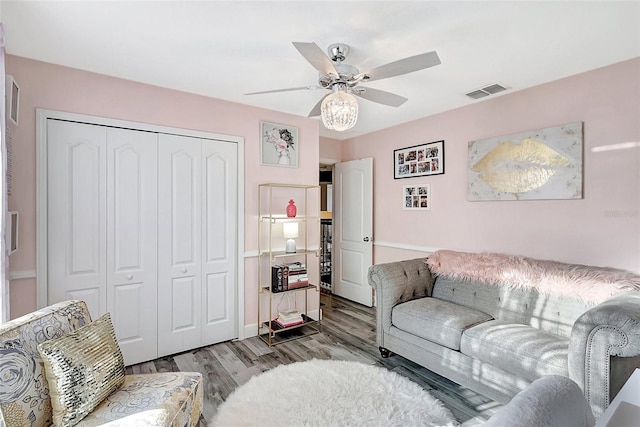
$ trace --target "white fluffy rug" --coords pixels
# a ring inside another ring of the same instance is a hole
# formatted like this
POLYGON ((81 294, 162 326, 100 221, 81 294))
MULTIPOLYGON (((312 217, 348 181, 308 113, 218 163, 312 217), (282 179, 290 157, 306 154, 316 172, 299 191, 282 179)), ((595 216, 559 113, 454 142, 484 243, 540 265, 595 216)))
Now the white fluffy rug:
POLYGON ((214 426, 402 426, 456 426, 456 422, 448 409, 421 387, 404 377, 386 369, 355 362, 324 360, 314 360, 280 366, 254 377, 233 392, 221 406, 213 422, 214 426))

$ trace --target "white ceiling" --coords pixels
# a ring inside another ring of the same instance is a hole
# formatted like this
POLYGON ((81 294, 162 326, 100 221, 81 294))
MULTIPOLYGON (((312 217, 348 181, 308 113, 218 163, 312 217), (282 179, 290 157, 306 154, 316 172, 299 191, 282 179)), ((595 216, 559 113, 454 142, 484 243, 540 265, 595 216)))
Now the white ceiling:
POLYGON ((6 51, 11 54, 188 92, 298 115, 306 116, 326 91, 303 91, 247 96, 243 93, 317 84, 317 72, 294 48, 291 41, 316 42, 324 51, 331 43, 342 42, 352 46, 346 62, 364 71, 405 57, 436 50, 442 62, 440 66, 364 85, 400 94, 410 99, 403 106, 394 108, 359 99, 360 113, 357 125, 347 132, 338 133, 321 128, 321 135, 338 139, 345 139, 480 101, 467 98, 464 93, 498 81, 515 91, 614 63, 640 56, 640 1, 578 1, 570 2, 510 1, 506 2, 410 1, 160 1, 1 1, 0 11, 6 34, 6 51))

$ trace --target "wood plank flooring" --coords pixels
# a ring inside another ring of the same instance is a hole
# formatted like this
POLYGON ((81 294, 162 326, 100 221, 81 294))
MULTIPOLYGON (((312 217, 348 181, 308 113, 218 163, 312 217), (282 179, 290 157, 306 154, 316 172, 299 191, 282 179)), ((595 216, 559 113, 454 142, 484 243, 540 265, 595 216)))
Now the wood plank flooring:
POLYGON ((211 427, 217 409, 234 390, 254 376, 279 365, 308 360, 313 358, 355 361, 386 368, 406 377, 420 385, 445 404, 464 427, 476 426, 487 420, 501 405, 430 371, 400 356, 394 355, 386 359, 382 359, 375 343, 376 326, 375 321, 375 308, 369 308, 335 296, 321 294, 323 316, 321 333, 269 347, 256 336, 242 341, 229 341, 179 354, 132 366, 126 368, 127 373, 142 373, 176 371, 202 371, 204 378, 204 406, 199 427, 211 427))

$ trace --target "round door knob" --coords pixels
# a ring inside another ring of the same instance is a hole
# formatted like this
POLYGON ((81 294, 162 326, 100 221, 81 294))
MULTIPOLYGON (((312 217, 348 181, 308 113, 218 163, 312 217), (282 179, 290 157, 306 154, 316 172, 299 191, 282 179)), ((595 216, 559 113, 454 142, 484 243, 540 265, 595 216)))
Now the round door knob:
POLYGON ((364 237, 363 240, 365 242, 369 242, 370 238, 369 240, 369 237, 364 237))
POLYGON ((132 280, 133 279, 133 275, 130 273, 125 277, 129 280, 132 280))
POLYGON ((182 268, 181 271, 183 273, 187 273, 188 269, 186 268, 182 268))

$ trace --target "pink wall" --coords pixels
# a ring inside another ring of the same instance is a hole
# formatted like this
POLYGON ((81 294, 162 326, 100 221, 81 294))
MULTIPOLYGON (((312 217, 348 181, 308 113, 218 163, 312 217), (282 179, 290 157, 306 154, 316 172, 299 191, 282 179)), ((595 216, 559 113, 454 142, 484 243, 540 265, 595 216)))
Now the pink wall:
MULTIPOLYGON (((10 127, 13 135, 13 190, 8 209, 20 211, 20 250, 10 257, 10 271, 15 273, 36 269, 36 152, 35 147, 36 125, 36 108, 41 108, 224 134, 245 137, 245 252, 257 251, 257 184, 265 182, 294 182, 304 184, 318 184, 319 123, 315 120, 128 81, 8 55, 6 72, 15 78, 21 89, 19 127, 10 127), (297 126, 300 131, 299 167, 295 169, 265 166, 260 165, 259 133, 260 120, 297 126)), ((36 279, 20 279, 11 282, 11 318, 33 311, 36 307, 36 279)), ((244 259, 245 269, 245 311, 247 324, 256 323, 257 284, 254 272, 257 262, 255 256, 244 259)))
MULTIPOLYGON (((345 141, 318 137, 318 121, 300 117, 165 89, 8 55, 7 73, 13 75, 21 88, 20 126, 11 128, 13 135, 13 193, 9 200, 9 208, 21 212, 20 250, 10 257, 11 272, 34 270, 36 265, 35 206, 35 108, 44 108, 245 137, 245 252, 256 251, 257 184, 261 182, 293 182, 315 184, 318 178, 317 166, 319 157, 347 160, 368 157, 374 157, 374 206, 375 262, 422 256, 430 247, 475 251, 497 251, 595 265, 608 265, 640 271, 640 148, 613 151, 591 152, 594 147, 640 140, 640 58, 481 102, 472 105, 345 141), (584 121, 584 199, 562 201, 466 202, 467 141, 566 123, 584 121), (301 138, 300 167, 296 169, 261 166, 259 158, 259 122, 263 120, 299 126, 301 138), (444 175, 404 180, 393 180, 392 149, 444 139, 446 147, 446 171, 444 175), (433 210, 426 212, 403 211, 400 203, 403 183, 430 182, 433 192, 433 210)), ((34 279, 12 280, 11 291, 12 318, 36 309, 36 284, 34 279)), ((256 259, 250 256, 245 259, 245 321, 249 324, 256 322, 256 259)))
POLYGON ((640 141, 640 57, 632 60, 481 102, 345 141, 342 150, 343 160, 374 157, 374 234, 376 243, 374 254, 376 263, 421 256, 431 247, 473 251, 496 251, 562 261, 616 267, 640 271, 640 148, 593 152, 594 147, 640 141), (577 121, 584 121, 584 200, 467 202, 467 142, 474 140, 552 126, 577 121), (393 180, 393 149, 445 139, 445 175, 399 180, 393 180), (411 183, 431 183, 433 195, 433 209, 429 211, 403 211, 401 205, 402 186, 411 183))
POLYGON ((342 141, 324 137, 320 137, 319 142, 319 157, 322 159, 341 160, 342 156, 342 141))

